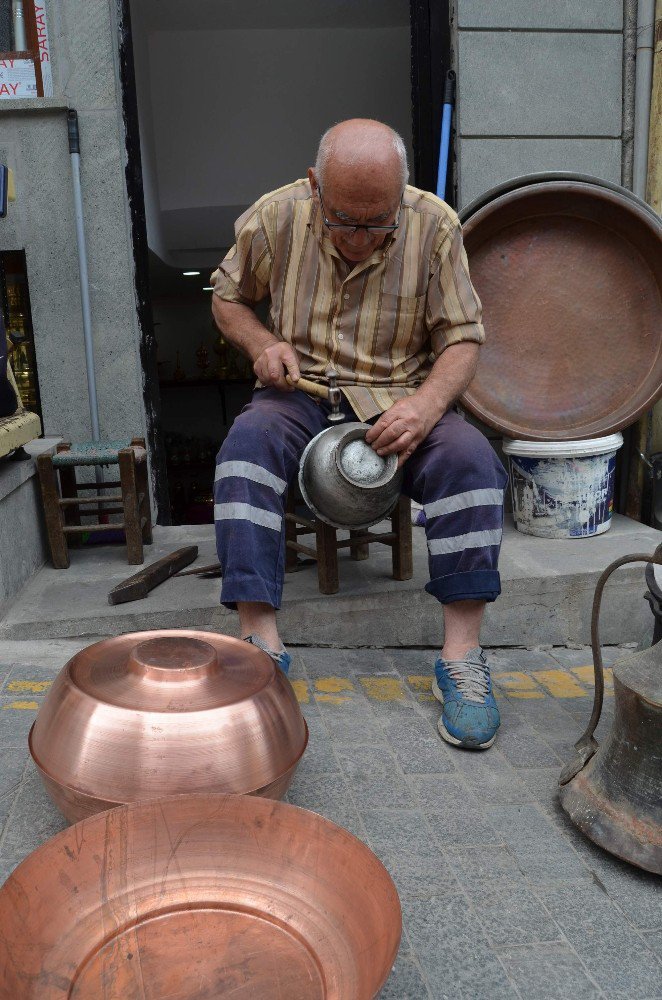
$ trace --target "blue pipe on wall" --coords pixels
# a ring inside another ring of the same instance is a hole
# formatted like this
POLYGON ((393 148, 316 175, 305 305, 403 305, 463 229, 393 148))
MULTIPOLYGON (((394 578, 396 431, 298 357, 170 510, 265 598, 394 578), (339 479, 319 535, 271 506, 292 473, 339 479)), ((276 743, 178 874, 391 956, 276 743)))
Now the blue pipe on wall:
POLYGON ((451 70, 446 75, 444 87, 442 121, 436 194, 444 201, 445 196, 449 156, 452 113, 455 96, 455 72, 451 70))

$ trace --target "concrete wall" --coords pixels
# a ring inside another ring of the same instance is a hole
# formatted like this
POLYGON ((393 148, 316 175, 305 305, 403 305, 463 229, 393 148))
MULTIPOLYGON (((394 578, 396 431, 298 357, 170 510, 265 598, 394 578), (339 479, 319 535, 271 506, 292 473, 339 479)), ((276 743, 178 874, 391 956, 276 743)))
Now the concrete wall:
POLYGON ((32 456, 30 460, 0 462, 0 614, 16 594, 47 559, 47 540, 36 470, 34 459, 39 455, 54 449, 58 438, 36 440, 26 446, 26 451, 32 456))
POLYGON ((497 4, 480 0, 457 0, 458 142, 459 206, 463 207, 490 188, 517 175, 539 171, 562 170, 591 174, 613 182, 621 183, 622 130, 623 0, 503 0, 497 4))
POLYGON ((107 0, 69 0, 65 3, 48 1, 47 9, 54 78, 54 98, 21 102, 0 101, 0 159, 16 171, 17 202, 10 204, 7 218, 0 220, 0 245, 7 250, 25 247, 45 433, 80 440, 90 436, 77 251, 66 121, 67 105, 78 110, 81 136, 81 168, 101 430, 102 437, 123 438, 146 433, 134 284, 133 255, 125 182, 125 150, 120 93, 116 65, 117 29, 112 16, 115 6, 107 0))

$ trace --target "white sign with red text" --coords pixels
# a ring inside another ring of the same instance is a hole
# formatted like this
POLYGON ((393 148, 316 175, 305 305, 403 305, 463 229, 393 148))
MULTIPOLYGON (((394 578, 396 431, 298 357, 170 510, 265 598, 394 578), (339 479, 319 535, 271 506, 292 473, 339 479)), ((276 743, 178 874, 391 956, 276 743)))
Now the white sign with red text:
POLYGON ((47 26, 46 13, 44 3, 35 2, 35 8, 38 43, 43 85, 43 97, 51 97, 53 94, 53 86, 50 55, 50 50, 47 26))
POLYGON ((0 100, 5 99, 33 98, 38 97, 34 62, 30 59, 1 59, 0 64, 0 100))

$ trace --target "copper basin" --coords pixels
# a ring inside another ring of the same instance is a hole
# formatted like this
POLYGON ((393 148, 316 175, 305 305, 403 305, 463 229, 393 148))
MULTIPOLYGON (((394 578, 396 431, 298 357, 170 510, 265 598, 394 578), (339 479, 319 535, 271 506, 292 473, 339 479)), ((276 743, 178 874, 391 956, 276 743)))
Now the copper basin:
POLYGON ((99 642, 76 654, 60 672, 35 721, 29 736, 29 749, 52 800, 71 823, 105 809, 137 800, 187 792, 233 792, 279 798, 286 792, 307 744, 308 732, 291 684, 266 653, 247 643, 215 633, 191 631, 154 631, 129 634, 99 642))
POLYGON ((0 997, 18 1000, 210 1000, 226 996, 238 1000, 372 1000, 389 976, 401 936, 401 912, 396 889, 386 870, 370 850, 349 833, 308 810, 253 797, 211 794, 178 796, 123 806, 81 822, 52 838, 16 868, 0 892, 0 997))
POLYGON ((627 192, 581 181, 552 180, 505 191, 480 207, 463 223, 464 239, 473 281, 483 305, 486 336, 477 373, 461 400, 478 419, 510 438, 561 441, 607 436, 628 426, 653 405, 662 392, 662 220, 627 192))

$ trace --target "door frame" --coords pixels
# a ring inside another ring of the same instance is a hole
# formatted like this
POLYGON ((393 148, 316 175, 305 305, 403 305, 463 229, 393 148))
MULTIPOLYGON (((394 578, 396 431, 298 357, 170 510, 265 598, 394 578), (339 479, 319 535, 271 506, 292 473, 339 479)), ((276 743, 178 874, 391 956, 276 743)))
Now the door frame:
POLYGON ((156 522, 162 525, 171 524, 171 517, 165 451, 161 426, 161 406, 157 362, 157 344, 154 327, 149 277, 149 263, 136 86, 129 0, 116 0, 116 12, 118 36, 118 68, 121 91, 126 153, 125 179, 130 216, 134 264, 134 279, 138 324, 140 333, 139 348, 143 377, 143 398, 146 418, 147 440, 151 464, 152 491, 156 506, 156 522))
MULTIPOLYGON (((442 113, 444 80, 447 72, 453 68, 454 56, 452 41, 450 0, 410 0, 412 107, 412 123, 414 158, 414 179, 417 187, 434 192, 436 188, 442 113)), ((451 134, 451 146, 448 172, 447 199, 453 208, 456 204, 455 131, 454 127, 451 134)))

